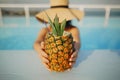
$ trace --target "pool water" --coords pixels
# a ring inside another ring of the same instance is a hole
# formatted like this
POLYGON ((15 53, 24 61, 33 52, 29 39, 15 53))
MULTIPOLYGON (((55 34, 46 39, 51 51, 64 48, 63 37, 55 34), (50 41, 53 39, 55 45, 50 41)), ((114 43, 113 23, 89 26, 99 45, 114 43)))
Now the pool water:
MULTIPOLYGON (((78 26, 80 30, 81 46, 81 50, 87 50, 104 49, 120 49, 120 35, 119 37, 120 31, 120 18, 117 17, 117 18, 114 17, 109 19, 108 23, 110 23, 106 26, 103 25, 104 21, 104 17, 85 17, 82 22, 82 25, 80 24, 75 20, 73 22, 74 25, 78 26)), ((26 26, 25 23, 25 18, 23 17, 4 17, 3 21, 4 21, 5 24, 2 26, 0 26, 0 50, 32 50, 33 48, 33 44, 38 35, 39 32, 42 27, 46 25, 40 23, 33 17, 30 18, 30 22, 31 22, 29 26, 26 26)))

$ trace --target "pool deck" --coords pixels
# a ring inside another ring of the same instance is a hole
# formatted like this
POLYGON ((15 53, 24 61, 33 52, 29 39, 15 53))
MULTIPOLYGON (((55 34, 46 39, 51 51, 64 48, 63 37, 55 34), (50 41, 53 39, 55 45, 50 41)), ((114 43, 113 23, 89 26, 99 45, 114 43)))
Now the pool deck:
POLYGON ((120 80, 120 50, 86 50, 88 51, 83 50, 79 52, 79 55, 76 63, 74 67, 71 71, 62 72, 62 73, 55 72, 51 72, 47 71, 45 67, 42 65, 40 60, 37 54, 34 50, 0 50, 0 80, 120 80))

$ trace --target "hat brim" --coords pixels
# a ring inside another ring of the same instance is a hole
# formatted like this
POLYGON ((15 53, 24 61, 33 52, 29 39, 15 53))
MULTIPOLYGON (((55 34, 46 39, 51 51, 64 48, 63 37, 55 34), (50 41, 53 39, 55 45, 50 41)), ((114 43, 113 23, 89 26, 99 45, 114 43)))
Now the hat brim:
POLYGON ((84 14, 82 11, 76 9, 66 8, 51 8, 49 9, 48 9, 38 13, 36 16, 36 18, 42 22, 48 22, 48 19, 47 15, 48 15, 51 19, 53 21, 56 14, 59 18, 59 22, 62 22, 65 18, 67 21, 70 20, 74 19, 81 20, 83 18, 84 14), (46 12, 47 14, 46 16, 46 12))

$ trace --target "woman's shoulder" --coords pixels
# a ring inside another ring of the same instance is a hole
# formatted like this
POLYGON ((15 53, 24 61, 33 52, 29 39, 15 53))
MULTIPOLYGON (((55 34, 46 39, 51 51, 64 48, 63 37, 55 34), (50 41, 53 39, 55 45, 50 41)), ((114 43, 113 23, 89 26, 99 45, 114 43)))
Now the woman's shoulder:
POLYGON ((69 31, 72 33, 77 32, 79 32, 79 28, 75 26, 71 27, 69 31))
POLYGON ((46 31, 47 32, 51 31, 51 28, 48 26, 49 27, 45 27, 41 28, 42 31, 46 31))

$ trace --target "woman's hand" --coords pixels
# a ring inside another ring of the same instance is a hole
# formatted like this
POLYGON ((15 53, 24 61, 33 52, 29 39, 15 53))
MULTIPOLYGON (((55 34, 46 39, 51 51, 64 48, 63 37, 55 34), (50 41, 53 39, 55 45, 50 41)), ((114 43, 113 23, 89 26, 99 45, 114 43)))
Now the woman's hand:
POLYGON ((76 62, 76 60, 78 56, 79 48, 80 48, 78 43, 76 42, 74 42, 74 45, 75 51, 71 52, 71 55, 69 59, 69 64, 71 67, 72 68, 76 62))
POLYGON ((50 71, 50 69, 48 65, 49 62, 47 53, 45 53, 44 48, 45 50, 44 42, 41 42, 40 47, 41 47, 40 50, 39 56, 42 62, 46 68, 50 71))
POLYGON ((69 60, 69 64, 71 67, 71 69, 74 65, 76 61, 78 54, 78 50, 75 50, 71 55, 69 60))
MULTIPOLYGON (((51 71, 48 65, 49 63, 47 52, 46 54, 44 50, 45 48, 44 42, 41 42, 40 47, 41 45, 39 56, 40 57, 42 62, 46 68, 50 71, 51 71)), ((72 53, 69 60, 69 64, 71 67, 71 69, 74 65, 76 61, 78 54, 78 50, 76 50, 73 52, 72 53)))

